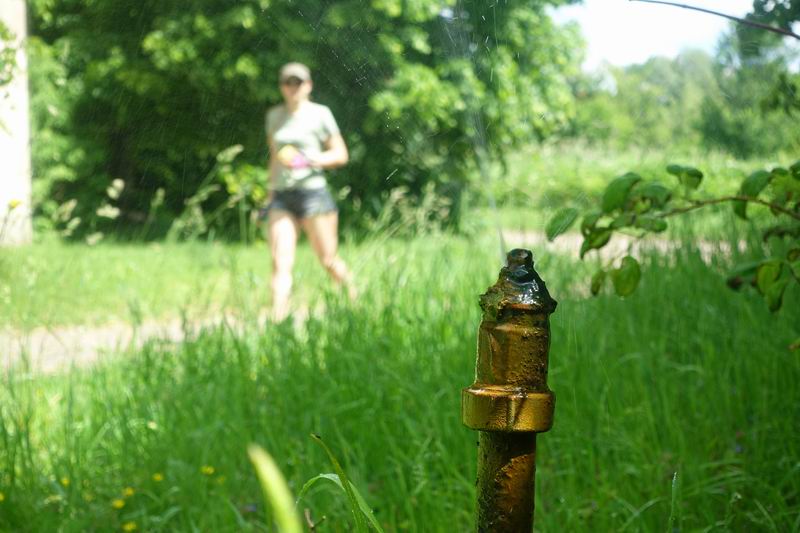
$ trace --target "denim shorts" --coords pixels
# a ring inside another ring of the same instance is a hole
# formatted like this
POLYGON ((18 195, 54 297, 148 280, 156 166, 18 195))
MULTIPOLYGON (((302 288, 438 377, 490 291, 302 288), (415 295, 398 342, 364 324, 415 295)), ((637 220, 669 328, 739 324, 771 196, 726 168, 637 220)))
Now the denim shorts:
POLYGON ((339 211, 331 194, 326 187, 310 189, 288 189, 275 191, 271 202, 259 211, 259 218, 266 219, 270 210, 281 210, 289 212, 297 219, 301 219, 339 211))

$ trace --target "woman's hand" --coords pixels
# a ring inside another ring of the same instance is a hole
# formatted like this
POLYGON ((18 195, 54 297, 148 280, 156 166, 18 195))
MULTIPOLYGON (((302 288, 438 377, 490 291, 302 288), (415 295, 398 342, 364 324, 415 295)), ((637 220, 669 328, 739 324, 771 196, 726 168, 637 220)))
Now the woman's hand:
POLYGON ((292 145, 285 145, 277 152, 277 158, 282 165, 288 168, 295 169, 310 167, 310 161, 304 154, 292 145))
POLYGON ((341 135, 335 135, 329 139, 325 144, 325 151, 316 155, 307 157, 308 162, 313 168, 328 169, 337 168, 346 165, 349 160, 349 156, 347 148, 341 135))

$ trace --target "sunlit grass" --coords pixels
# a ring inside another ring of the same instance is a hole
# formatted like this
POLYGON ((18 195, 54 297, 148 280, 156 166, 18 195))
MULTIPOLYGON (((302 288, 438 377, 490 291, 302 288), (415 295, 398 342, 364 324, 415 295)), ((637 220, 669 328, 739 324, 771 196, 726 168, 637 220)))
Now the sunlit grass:
MULTIPOLYGON (((97 324, 177 317, 181 312, 197 318, 212 316, 222 311, 254 310, 268 306, 270 256, 265 243, 249 247, 216 243, 112 244, 103 244, 95 247, 48 242, 21 248, 0 250, 0 325, 21 329, 79 324, 97 324)), ((304 297, 326 286, 325 272, 304 242, 298 251, 295 279, 299 294, 304 297)))
MULTIPOLYGON (((6 375, 0 394, 0 530, 117 530, 134 527, 144 531, 272 531, 273 525, 245 450, 250 442, 270 450, 295 495, 312 476, 333 471, 328 458, 309 436, 321 435, 387 531, 468 531, 473 522, 476 434, 460 425, 459 390, 472 382, 478 320, 477 295, 494 282, 500 265, 494 240, 436 236, 408 241, 374 242, 353 250, 351 258, 363 281, 363 296, 353 305, 333 291, 316 293, 316 311, 301 325, 258 326, 253 317, 199 332, 180 345, 153 340, 140 349, 105 361, 94 369, 47 377, 30 376, 21 370, 6 375)), ((563 257, 543 255, 537 266, 560 305, 553 318, 550 384, 557 394, 556 423, 538 442, 536 521, 539 531, 658 531, 672 523, 683 530, 790 531, 800 522, 800 423, 797 355, 786 350, 800 320, 797 290, 791 294, 782 314, 770 315, 759 297, 727 291, 723 278, 688 245, 677 258, 650 258, 641 289, 625 302, 609 295, 590 300, 569 296, 577 280, 584 281, 588 267, 563 257)), ((300 503, 326 531, 348 531, 353 517, 335 484, 316 484, 300 503)))
MULTIPOLYGON (((0 325, 20 330, 41 327, 171 318, 183 313, 199 319, 225 311, 253 313, 268 306, 270 256, 265 242, 250 247, 207 243, 129 245, 105 243, 95 247, 65 244, 46 239, 30 247, 0 250, 0 325)), ((638 172, 648 179, 670 180, 663 169, 669 163, 695 164, 707 173, 702 189, 712 194, 733 191, 746 173, 793 161, 791 156, 742 161, 720 153, 672 153, 659 146, 651 150, 611 151, 579 144, 562 143, 523 150, 511 157, 507 173, 497 169, 490 184, 481 184, 481 204, 467 213, 463 226, 470 232, 494 231, 497 224, 509 231, 541 231, 555 210, 566 204, 589 206, 612 178, 630 170, 638 172), (493 191, 500 210, 495 214, 484 199, 487 188, 493 191)), ((298 251, 295 272, 295 286, 299 301, 308 301, 327 286, 326 276, 304 240, 298 251)), ((731 223, 728 205, 691 214, 693 231, 708 239, 726 235, 731 223)), ((359 272, 370 260, 375 244, 383 239, 359 239, 361 245, 344 244, 342 254, 359 272)))
MULTIPOLYGON (((500 215, 503 226, 511 229, 542 230, 553 211, 567 204, 584 207, 595 206, 606 185, 614 178, 630 171, 638 173, 646 180, 656 180, 671 186, 675 185, 674 178, 665 172, 666 165, 673 163, 694 166, 702 170, 705 176, 698 193, 714 196, 736 193, 743 178, 756 170, 788 165, 797 160, 799 154, 784 154, 769 158, 738 159, 728 154, 717 152, 675 150, 668 147, 632 148, 625 150, 612 150, 575 143, 564 142, 523 150, 509 157, 508 171, 497 170, 490 187, 502 208, 500 215)), ((693 215, 701 220, 705 229, 712 233, 717 229, 719 218, 715 216, 693 215)))

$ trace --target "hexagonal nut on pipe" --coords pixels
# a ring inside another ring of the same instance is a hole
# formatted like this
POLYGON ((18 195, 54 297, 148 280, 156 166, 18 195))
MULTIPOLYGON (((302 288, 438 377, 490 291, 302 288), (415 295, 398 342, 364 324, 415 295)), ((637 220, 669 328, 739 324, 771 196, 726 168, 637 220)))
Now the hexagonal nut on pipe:
POLYGON ((549 315, 555 310, 557 302, 551 298, 543 281, 534 269, 532 253, 527 250, 515 249, 508 254, 507 265, 502 268, 498 281, 479 300, 484 315, 479 328, 475 383, 462 391, 462 420, 465 425, 475 430, 510 432, 543 432, 552 428, 555 398, 547 385, 547 378, 550 338, 549 315))

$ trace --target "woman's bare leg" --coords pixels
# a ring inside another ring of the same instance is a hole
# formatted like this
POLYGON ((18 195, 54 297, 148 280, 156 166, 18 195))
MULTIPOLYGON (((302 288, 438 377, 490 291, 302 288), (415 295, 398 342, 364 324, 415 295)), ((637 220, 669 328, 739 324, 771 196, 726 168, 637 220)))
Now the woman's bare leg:
POLYGON ((272 276, 271 280, 272 296, 272 318, 277 321, 283 320, 289 314, 289 302, 292 286, 292 270, 295 258, 298 233, 297 223, 294 218, 289 212, 281 210, 271 210, 269 214, 269 238, 272 257, 272 276))
POLYGON ((321 264, 328 272, 336 284, 346 286, 350 298, 355 298, 356 294, 352 282, 351 275, 345 263, 338 255, 338 213, 333 212, 306 218, 300 221, 321 264))

